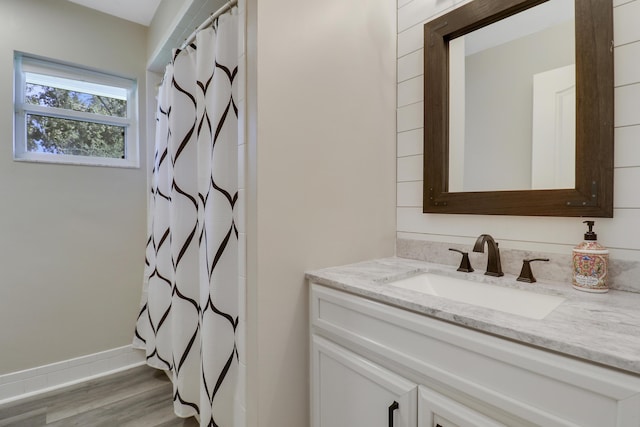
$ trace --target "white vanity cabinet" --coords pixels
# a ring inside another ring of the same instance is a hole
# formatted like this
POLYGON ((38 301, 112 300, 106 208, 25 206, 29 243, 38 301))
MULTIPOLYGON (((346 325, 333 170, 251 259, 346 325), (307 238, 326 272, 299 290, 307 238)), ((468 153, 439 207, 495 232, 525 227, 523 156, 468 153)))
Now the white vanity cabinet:
POLYGON ((315 411, 313 425, 320 427, 385 427, 389 426, 400 427, 415 427, 417 418, 417 385, 362 357, 318 336, 313 336, 312 343, 313 364, 314 368, 313 375, 314 392, 321 407, 321 411, 315 411))
POLYGON ((604 367, 470 329, 318 284, 311 284, 311 371, 312 427, 374 427, 378 426, 427 427, 532 427, 640 427, 640 376, 604 367))
POLYGON ((505 426, 463 405, 424 386, 420 386, 343 347, 314 334, 312 338, 313 375, 314 393, 318 410, 314 411, 314 426, 331 427, 411 427, 419 426, 450 427, 483 426, 488 427, 505 427, 505 426))

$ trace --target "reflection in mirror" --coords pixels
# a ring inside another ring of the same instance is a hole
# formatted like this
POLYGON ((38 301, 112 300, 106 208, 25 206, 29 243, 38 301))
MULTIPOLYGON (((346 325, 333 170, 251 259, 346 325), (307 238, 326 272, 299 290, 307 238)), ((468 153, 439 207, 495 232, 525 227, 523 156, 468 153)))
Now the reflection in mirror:
POLYGON ((449 192, 575 188, 575 120, 576 102, 575 79, 575 40, 574 5, 572 0, 552 0, 453 39, 449 43, 449 192))
MULTIPOLYGON (((529 78, 529 94, 533 93, 533 85, 545 87, 547 71, 575 78, 575 97, 570 84, 561 84, 559 89, 542 89, 551 94, 553 107, 544 107, 549 100, 533 101, 533 94, 527 103, 529 124, 520 126, 519 131, 527 127, 528 132, 519 137, 506 136, 507 145, 494 148, 480 146, 471 157, 463 156, 469 144, 469 152, 474 148, 471 143, 450 144, 450 138, 461 140, 481 134, 481 130, 468 130, 471 112, 466 104, 479 103, 481 112, 495 106, 501 107, 490 114, 490 118, 500 118, 489 130, 487 139, 493 143, 499 138, 496 130, 509 127, 514 118, 506 118, 506 111, 512 109, 505 100, 497 100, 497 88, 480 97, 469 95, 473 90, 455 83, 456 78, 468 85, 466 63, 457 76, 450 76, 449 68, 466 61, 466 54, 459 54, 450 60, 450 42, 519 13, 557 0, 502 0, 498 1, 472 0, 426 23, 424 27, 424 162, 423 209, 424 213, 583 217, 613 217, 613 3, 606 0, 563 0, 574 5, 575 66, 559 62, 546 69, 536 70, 529 78), (489 190, 484 186, 481 190, 467 191, 464 182, 474 182, 501 169, 499 183, 515 181, 515 171, 504 171, 517 158, 510 153, 518 139, 529 140, 529 148, 523 151, 533 154, 517 170, 525 169, 528 185, 520 184, 509 190, 489 190), (560 140, 575 139, 575 149, 538 149, 534 140, 553 141, 557 133, 561 134, 560 140), (546 127, 552 131, 542 132, 538 121, 544 121, 551 110, 553 118, 563 122, 546 127), (481 176, 465 179, 464 174, 470 163, 480 166, 481 176), (450 116, 462 112, 464 125, 450 126, 450 116), (450 165, 450 152, 452 159, 464 158, 464 165, 450 165), (544 164, 543 171, 553 174, 537 173, 536 164, 544 164), (501 158, 500 164, 490 164, 488 159, 501 158), (458 168, 458 172, 450 176, 449 168, 458 168), (452 98, 458 106, 449 111, 452 98), (569 124, 571 117, 575 117, 575 127, 569 124), (451 191, 456 185, 464 191, 451 191), (575 138, 569 138, 575 129, 575 138), (534 110, 540 110, 543 114, 538 115, 534 110), (571 159, 576 164, 572 170, 571 159)), ((515 92, 514 79, 510 76, 503 78, 498 88, 507 88, 506 92, 515 92)), ((516 58, 509 62, 531 62, 534 53, 529 53, 523 58, 516 58)), ((501 36, 504 45, 515 41, 512 36, 501 36)), ((563 36, 553 42, 561 45, 570 38, 563 36)), ((551 46, 540 50, 551 51, 551 46)), ((495 43, 489 50, 499 47, 495 43)), ((534 36, 530 32, 525 38, 534 36)))

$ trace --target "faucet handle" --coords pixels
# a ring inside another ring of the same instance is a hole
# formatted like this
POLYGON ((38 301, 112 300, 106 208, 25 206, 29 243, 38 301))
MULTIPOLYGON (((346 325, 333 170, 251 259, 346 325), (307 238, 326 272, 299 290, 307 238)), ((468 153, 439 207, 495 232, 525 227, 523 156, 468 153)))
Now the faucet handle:
POLYGON ((519 276, 516 281, 528 282, 526 283, 532 283, 537 282, 532 272, 531 268, 530 263, 536 261, 543 261, 547 262, 550 260, 547 258, 537 258, 533 259, 524 259, 522 268, 519 276))
POLYGON ((463 255, 462 256, 462 257, 460 265, 457 270, 457 271, 466 272, 473 272, 474 270, 471 265, 470 262, 468 252, 465 252, 457 249, 451 248, 448 249, 451 251, 457 252, 463 255))

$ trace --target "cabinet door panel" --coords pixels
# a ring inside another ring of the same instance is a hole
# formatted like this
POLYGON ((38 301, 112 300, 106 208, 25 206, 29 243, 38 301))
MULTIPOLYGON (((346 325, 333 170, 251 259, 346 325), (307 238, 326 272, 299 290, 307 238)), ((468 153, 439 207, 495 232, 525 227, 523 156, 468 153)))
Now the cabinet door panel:
POLYGON ((469 408, 454 400, 426 387, 421 385, 418 389, 418 427, 476 427, 480 426, 485 427, 506 427, 505 425, 494 420, 469 408))
POLYGON ((314 335, 312 339, 312 427, 389 427, 414 427, 417 422, 417 385, 340 346, 314 335))

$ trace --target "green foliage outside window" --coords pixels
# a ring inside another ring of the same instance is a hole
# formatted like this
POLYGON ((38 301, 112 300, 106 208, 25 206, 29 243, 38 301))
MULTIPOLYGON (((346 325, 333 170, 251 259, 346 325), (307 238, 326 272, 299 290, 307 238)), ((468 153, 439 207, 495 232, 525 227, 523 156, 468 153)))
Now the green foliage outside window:
MULTIPOLYGON (((34 152, 116 158, 125 158, 125 146, 124 127, 78 120, 74 120, 28 113, 27 118, 27 151, 34 152)), ((26 83, 25 102, 29 104, 63 109, 115 117, 126 117, 127 109, 126 101, 119 99, 29 83, 26 83)))

